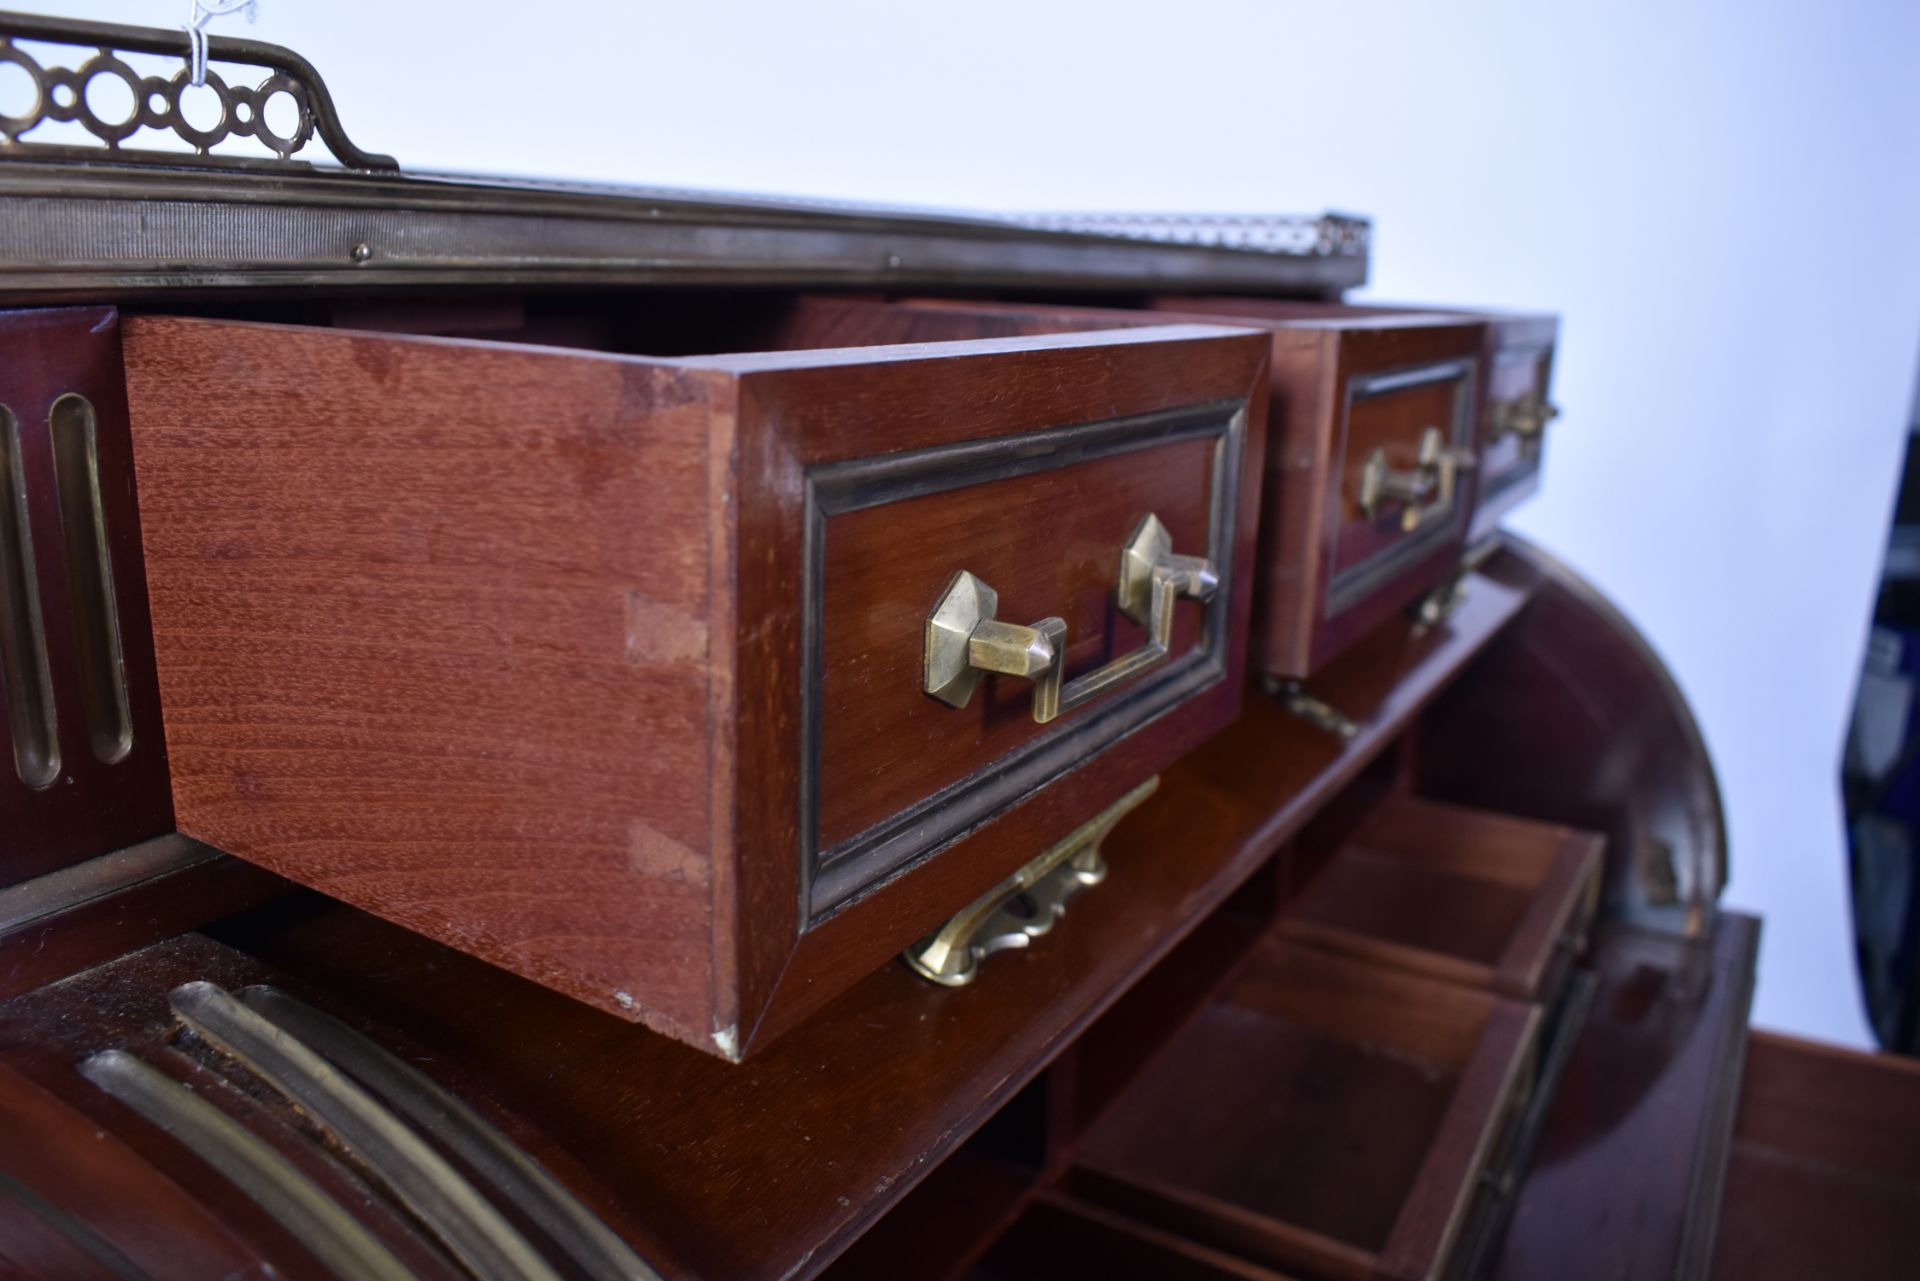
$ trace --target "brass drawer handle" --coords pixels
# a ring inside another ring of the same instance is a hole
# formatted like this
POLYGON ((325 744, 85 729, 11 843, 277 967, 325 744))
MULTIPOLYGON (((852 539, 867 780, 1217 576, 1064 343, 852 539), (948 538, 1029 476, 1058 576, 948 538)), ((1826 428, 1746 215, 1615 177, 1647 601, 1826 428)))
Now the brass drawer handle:
POLYGON ((1537 393, 1530 393, 1496 405, 1494 413, 1493 434, 1497 438, 1510 434, 1520 437, 1524 443, 1536 444, 1544 434, 1547 424, 1559 416, 1561 411, 1537 393))
POLYGON ((1440 428, 1429 426, 1421 434, 1417 466, 1405 471, 1389 468, 1384 449, 1374 448, 1363 462, 1358 503, 1365 518, 1377 520, 1385 503, 1401 503, 1400 523, 1403 531, 1410 533, 1451 512, 1460 473, 1472 469, 1476 461, 1469 452, 1448 448, 1440 428))
POLYGON ((1033 716, 1042 725, 1137 677, 1170 654, 1175 601, 1182 596, 1205 602, 1218 590, 1218 572, 1208 559, 1173 554, 1170 534, 1155 515, 1148 514, 1136 528, 1122 553, 1117 591, 1118 609, 1148 630, 1147 644, 1069 682, 1062 679, 1068 627, 1062 618, 1048 617, 1026 627, 997 620, 998 595, 989 585, 966 570, 956 575, 925 624, 924 691, 956 708, 967 705, 984 673, 993 672, 1034 681, 1033 716))

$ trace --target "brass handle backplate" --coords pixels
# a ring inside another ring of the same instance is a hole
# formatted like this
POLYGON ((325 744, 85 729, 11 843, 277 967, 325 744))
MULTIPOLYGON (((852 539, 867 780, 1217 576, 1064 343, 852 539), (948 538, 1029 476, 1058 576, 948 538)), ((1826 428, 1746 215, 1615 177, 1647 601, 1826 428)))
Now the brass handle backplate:
POLYGON ((1363 461, 1357 505, 1368 520, 1378 519, 1387 503, 1399 503, 1401 530, 1411 533, 1451 512, 1461 473, 1474 467, 1475 460, 1469 452, 1449 448, 1439 427, 1428 426, 1422 433, 1415 467, 1403 471, 1389 467, 1384 448, 1374 448, 1363 461))
POLYGON ((1173 554, 1170 534, 1154 514, 1143 518, 1122 552, 1117 587, 1117 608, 1148 630, 1147 644, 1069 682, 1063 677, 1068 625, 1059 617, 1047 617, 1027 627, 997 620, 998 594, 982 580, 965 570, 957 574, 928 618, 925 627, 923 689, 953 707, 965 707, 986 672, 1016 676, 1034 682, 1033 718, 1042 725, 1128 682, 1167 657, 1171 649, 1175 602, 1182 596, 1205 602, 1219 589, 1216 569, 1208 559, 1173 554))
POLYGON ((957 987, 973 982, 983 958, 1006 949, 1024 947, 1049 931, 1065 913, 1068 901, 1081 890, 1104 881, 1107 871, 1100 845, 1117 823, 1157 790, 1159 778, 1149 779, 1041 854, 903 953, 903 960, 917 975, 944 986, 957 987))

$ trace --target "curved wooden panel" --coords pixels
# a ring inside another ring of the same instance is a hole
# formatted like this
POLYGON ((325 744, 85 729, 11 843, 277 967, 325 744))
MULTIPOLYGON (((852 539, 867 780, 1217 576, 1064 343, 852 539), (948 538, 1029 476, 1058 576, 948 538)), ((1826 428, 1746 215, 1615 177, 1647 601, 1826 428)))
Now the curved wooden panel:
POLYGON ((1422 795, 1601 832, 1608 837, 1605 893, 1609 914, 1695 934, 1704 927, 1727 877, 1727 841, 1718 784, 1697 724, 1662 660, 1629 621, 1576 573, 1525 541, 1503 533, 1501 549, 1485 565, 1487 575, 1531 591, 1526 611, 1432 707, 1420 728, 1414 783, 1422 795))

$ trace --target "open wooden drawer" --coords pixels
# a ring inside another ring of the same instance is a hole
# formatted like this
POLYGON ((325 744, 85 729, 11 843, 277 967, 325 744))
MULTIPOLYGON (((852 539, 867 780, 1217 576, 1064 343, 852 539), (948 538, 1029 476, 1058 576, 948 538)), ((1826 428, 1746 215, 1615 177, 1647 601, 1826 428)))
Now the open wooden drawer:
POLYGON ((1279 929, 1297 941, 1443 979, 1487 988, 1510 997, 1552 1001, 1582 949, 1598 905, 1604 836, 1396 794, 1390 797, 1331 855, 1284 915, 1279 929))
POLYGON ((1247 966, 1115 1101, 1083 1138, 1070 1182, 1075 1194, 1157 1228, 1275 1269, 1346 1278, 1426 1278, 1440 1275, 1480 1188, 1482 1172, 1527 1101, 1539 1015, 1535 1007, 1271 938, 1258 946, 1247 966))
POLYGON ((174 797, 181 830, 334 896, 706 1050, 735 1058, 866 974, 1231 720, 1242 689, 1266 389, 1264 338, 1218 327, 672 359, 471 340, 153 316, 124 322, 127 387, 174 797))
POLYGON ((1818 1276, 1880 1278, 1914 1274, 1915 1223, 1920 1223, 1920 1062, 1899 1053, 1868 1053, 1756 1031, 1748 1039, 1710 1273, 1718 1281, 1770 1281, 1818 1276))

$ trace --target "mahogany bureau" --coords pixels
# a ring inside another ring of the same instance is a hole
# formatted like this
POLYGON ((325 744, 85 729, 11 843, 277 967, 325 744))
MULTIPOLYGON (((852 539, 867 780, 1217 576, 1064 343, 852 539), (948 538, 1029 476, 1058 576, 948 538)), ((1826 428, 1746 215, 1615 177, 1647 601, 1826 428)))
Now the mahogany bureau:
POLYGON ((1366 278, 1368 225, 1359 219, 971 218, 416 175, 350 143, 314 69, 284 49, 214 36, 205 47, 221 120, 189 121, 184 34, 0 15, 0 62, 33 81, 33 110, 0 123, 0 1275, 40 1278, 1351 1278, 1885 1275, 1920 1196, 1920 1081, 1905 1065, 1746 1033, 1758 922, 1716 908, 1728 856, 1715 779, 1690 712, 1646 641, 1572 571, 1498 526, 1541 479, 1556 319, 1344 301, 1366 278), (130 116, 100 107, 101 84, 125 87, 130 116))

